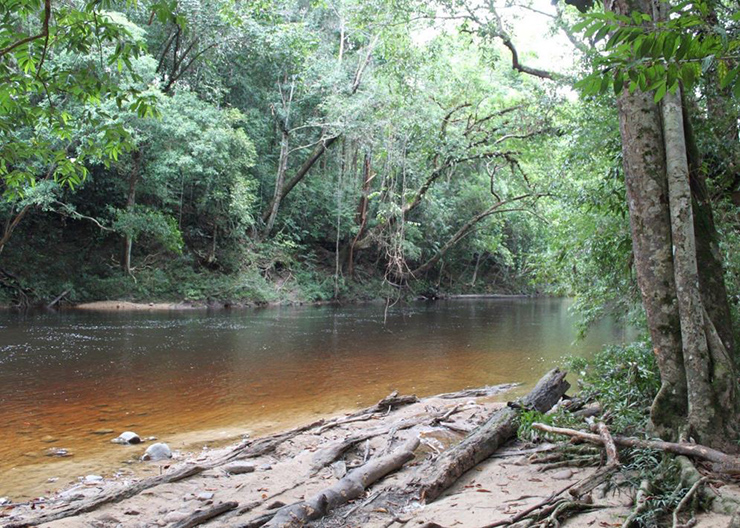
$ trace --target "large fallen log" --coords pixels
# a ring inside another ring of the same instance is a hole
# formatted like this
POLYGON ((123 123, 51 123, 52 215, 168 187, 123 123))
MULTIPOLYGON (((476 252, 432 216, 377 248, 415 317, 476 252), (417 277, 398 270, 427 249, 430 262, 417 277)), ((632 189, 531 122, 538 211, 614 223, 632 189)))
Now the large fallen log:
POLYGON ((273 518, 265 524, 265 528, 286 528, 302 526, 309 521, 323 517, 331 510, 361 496, 367 487, 389 474, 397 470, 414 458, 414 452, 419 444, 419 439, 414 437, 392 453, 372 460, 349 473, 335 484, 304 501, 285 506, 276 512, 273 518))
MULTIPOLYGON (((730 455, 702 445, 686 443, 676 443, 657 440, 644 440, 632 437, 613 436, 614 443, 621 446, 637 448, 648 448, 701 459, 714 463, 715 471, 736 475, 740 474, 740 457, 730 455)), ((576 430, 551 426, 535 422, 532 427, 543 432, 568 436, 587 442, 601 445, 605 441, 600 435, 576 430)))
POLYGON ((483 424, 461 442, 445 451, 438 457, 418 472, 419 476, 410 483, 411 488, 419 495, 420 500, 430 502, 434 500, 463 474, 490 456, 502 445, 517 434, 521 409, 535 410, 543 413, 547 411, 561 399, 570 386, 565 380, 566 373, 554 368, 542 378, 527 396, 520 401, 496 412, 483 424))

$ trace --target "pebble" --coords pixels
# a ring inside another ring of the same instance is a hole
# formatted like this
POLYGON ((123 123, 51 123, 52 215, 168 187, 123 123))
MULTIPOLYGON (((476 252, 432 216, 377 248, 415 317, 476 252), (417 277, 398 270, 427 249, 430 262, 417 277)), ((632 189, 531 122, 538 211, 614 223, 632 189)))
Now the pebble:
POLYGON ((172 458, 172 454, 171 450, 167 444, 163 443, 156 443, 149 446, 146 451, 142 457, 142 460, 154 461, 158 461, 165 460, 172 458))
POLYGON ((573 471, 569 469, 566 469, 562 470, 552 474, 552 478, 558 480, 565 480, 570 479, 573 475, 573 471))
POLYGON ((250 473, 255 471, 255 466, 251 464, 237 462, 225 466, 224 469, 227 473, 235 475, 242 474, 250 473))
POLYGON ((84 479, 84 483, 87 484, 95 484, 100 483, 103 481, 103 477, 99 475, 95 475, 91 474, 92 475, 87 475, 84 479))
POLYGON ((205 501, 212 500, 214 496, 214 492, 202 492, 198 494, 197 493, 196 499, 200 501, 205 501))
POLYGON ((113 443, 122 444, 137 444, 141 443, 141 438, 135 432, 127 431, 122 433, 116 438, 112 440, 113 443))
POLYGON ((48 443, 54 443, 58 441, 58 438, 48 435, 45 436, 41 438, 41 442, 48 443))
POLYGON ((74 455, 71 452, 65 448, 52 447, 48 449, 44 452, 45 456, 56 457, 70 457, 74 455))
POLYGON ((0 497, 0 506, 3 506, 11 503, 12 502, 10 498, 8 497, 0 497))
POLYGON ((264 464, 262 465, 261 465, 257 468, 261 471, 267 471, 272 470, 272 466, 269 464, 264 464))

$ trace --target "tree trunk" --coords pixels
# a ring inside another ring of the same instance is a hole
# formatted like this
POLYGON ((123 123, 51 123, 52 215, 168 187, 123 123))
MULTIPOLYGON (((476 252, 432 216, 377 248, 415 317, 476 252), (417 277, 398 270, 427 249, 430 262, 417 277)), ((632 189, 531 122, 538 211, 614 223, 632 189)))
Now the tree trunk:
MULTIPOLYGON (((672 439, 681 432, 695 434, 696 440, 714 446, 728 446, 734 439, 729 437, 736 414, 736 383, 733 362, 702 300, 707 294, 719 297, 717 282, 705 281, 701 287, 697 251, 689 174, 692 141, 690 128, 685 128, 680 93, 667 93, 664 99, 662 116, 651 94, 637 90, 632 93, 624 89, 618 99, 625 179, 627 190, 636 271, 661 379, 661 388, 651 408, 651 419, 659 435, 672 439)), ((618 14, 629 16, 633 10, 653 14, 656 8, 650 0, 616 0, 607 6, 618 14)), ((701 242, 711 248, 713 221, 702 233, 708 238, 701 242)), ((726 333, 725 321, 720 317, 721 332, 726 333)))
MULTIPOLYGON (((131 172, 129 176, 129 185, 127 199, 125 208, 128 213, 132 212, 135 206, 135 201, 136 187, 140 178, 141 151, 137 149, 132 152, 132 158, 133 164, 131 172)), ((133 238, 131 234, 126 234, 124 238, 123 259, 123 269, 126 274, 131 274, 131 256, 132 252, 133 238)))
POLYGON ((712 393, 710 355, 703 323, 703 305, 700 294, 689 173, 680 93, 669 93, 662 99, 662 110, 672 239, 674 268, 688 395, 688 421, 689 433, 699 438, 711 438, 713 427, 723 428, 719 418, 712 393))
POLYGON ((464 238, 479 222, 495 213, 502 212, 510 212, 516 210, 523 210, 522 208, 510 209, 501 209, 504 205, 529 198, 537 198, 537 195, 529 194, 525 194, 506 200, 500 200, 484 211, 473 217, 460 228, 437 252, 437 253, 421 265, 409 273, 410 276, 417 276, 429 270, 452 248, 464 238))
POLYGON ((273 199, 272 200, 269 208, 269 212, 267 216, 263 233, 263 238, 268 237, 272 230, 277 216, 283 195, 284 180, 288 162, 289 148, 289 133, 285 127, 282 131, 281 147, 273 199))
POLYGON ((661 388, 651 408, 651 419, 659 435, 672 438, 683 423, 688 411, 686 382, 683 361, 680 324, 674 278, 670 221, 663 140, 660 116, 651 94, 637 91, 631 94, 625 89, 618 100, 623 152, 623 159, 636 273, 656 358, 661 376, 661 388))
POLYGON ((711 203, 706 184, 706 177, 703 162, 696 141, 684 93, 683 116, 691 185, 695 235, 700 287, 703 302, 726 348, 738 366, 737 351, 735 347, 733 330, 721 256, 711 203))
MULTIPOLYGON (((321 139, 308 158, 304 162, 296 172, 293 177, 286 182, 282 187, 281 192, 277 201, 282 201, 290 192, 308 173, 313 166, 339 137, 339 135, 325 139, 321 139)), ((266 224, 270 216, 275 207, 274 198, 261 217, 266 224)), ((279 208, 279 202, 277 207, 279 208)))
POLYGON ((355 247, 364 234, 367 223, 368 213, 368 208, 370 185, 373 177, 371 169, 371 156, 369 152, 364 155, 362 178, 362 187, 361 196, 356 216, 356 222, 358 225, 358 232, 350 244, 348 256, 348 274, 351 279, 354 275, 354 251, 355 247))

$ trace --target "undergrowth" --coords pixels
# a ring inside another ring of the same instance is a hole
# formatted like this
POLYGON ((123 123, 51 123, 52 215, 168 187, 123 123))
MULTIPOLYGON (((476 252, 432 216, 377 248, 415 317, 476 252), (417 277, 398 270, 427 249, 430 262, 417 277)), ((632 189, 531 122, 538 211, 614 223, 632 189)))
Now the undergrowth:
MULTIPOLYGON (((578 398, 588 405, 598 402, 602 410, 596 420, 604 421, 613 435, 650 437, 649 407, 661 384, 650 342, 641 341, 628 344, 608 346, 591 358, 568 358, 566 364, 569 371, 578 376, 578 398)), ((619 448, 620 468, 617 474, 606 482, 605 493, 627 492, 636 495, 641 483, 647 481, 651 484, 646 506, 633 517, 631 526, 642 528, 657 528, 671 525, 671 515, 691 486, 683 481, 681 468, 676 456, 658 450, 631 448, 619 448)), ((586 431, 590 428, 583 418, 561 407, 553 413, 545 415, 534 411, 524 411, 521 416, 519 438, 526 440, 563 441, 563 436, 545 434, 531 427, 536 422, 586 431)), ((576 466, 576 449, 569 442, 560 448, 565 458, 570 456, 576 466)))

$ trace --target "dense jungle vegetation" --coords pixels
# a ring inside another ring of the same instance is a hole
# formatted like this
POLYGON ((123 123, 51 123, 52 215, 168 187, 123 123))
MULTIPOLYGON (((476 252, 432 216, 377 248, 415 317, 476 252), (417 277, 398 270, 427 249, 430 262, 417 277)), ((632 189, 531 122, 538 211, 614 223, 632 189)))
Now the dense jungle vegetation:
POLYGON ((624 293, 633 291, 616 119, 608 97, 578 100, 570 87, 589 59, 588 44, 569 29, 579 18, 562 5, 545 15, 522 9, 460 11, 460 6, 411 2, 235 2, 228 0, 173 2, 73 2, 63 4, 6 0, 2 27, 0 114, 3 231, 0 246, 3 298, 11 304, 49 303, 63 293, 62 303, 107 299, 240 302, 344 300, 438 294, 446 292, 561 293, 596 287, 605 301, 625 303, 624 293), (538 23, 540 50, 552 41, 557 51, 539 60, 534 51, 523 51, 512 69, 512 36, 523 16, 538 23), (521 66, 527 61, 545 66, 554 59, 553 72, 521 66))
POLYGON ((17 304, 75 302, 105 299, 245 302, 341 300, 457 292, 551 293, 576 295, 588 321, 606 312, 633 312, 639 298, 624 181, 623 158, 615 100, 626 82, 631 90, 657 90, 656 100, 674 92, 678 80, 691 87, 685 94, 715 222, 730 299, 738 297, 737 211, 736 35, 737 12, 720 1, 676 3, 665 26, 639 29, 646 19, 634 18, 632 33, 609 38, 623 21, 588 3, 511 2, 504 4, 330 1, 235 1, 55 2, 48 0, 4 0, 0 54, 0 170, 4 194, 0 265, 4 300, 17 304))

